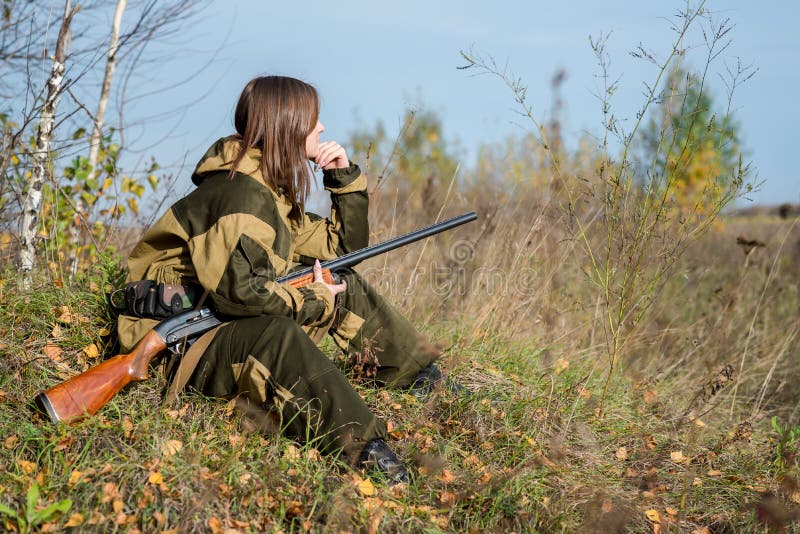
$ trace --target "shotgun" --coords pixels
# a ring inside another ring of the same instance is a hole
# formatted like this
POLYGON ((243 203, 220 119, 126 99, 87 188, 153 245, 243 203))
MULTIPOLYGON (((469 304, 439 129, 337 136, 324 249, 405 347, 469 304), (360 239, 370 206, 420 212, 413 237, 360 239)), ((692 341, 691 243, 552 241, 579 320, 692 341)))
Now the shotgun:
MULTIPOLYGON (((36 408, 54 423, 61 421, 72 422, 96 413, 129 383, 147 379, 150 363, 159 354, 167 349, 178 352, 200 336, 223 322, 209 307, 203 307, 196 310, 182 312, 160 322, 127 354, 119 354, 37 395, 35 401, 36 408)), ((321 263, 323 270, 323 277, 327 283, 337 283, 334 278, 335 270, 353 266, 365 260, 477 219, 475 211, 440 222, 375 245, 367 247, 321 263)), ((289 284, 295 287, 301 287, 313 282, 313 267, 307 267, 278 278, 276 282, 289 284)))

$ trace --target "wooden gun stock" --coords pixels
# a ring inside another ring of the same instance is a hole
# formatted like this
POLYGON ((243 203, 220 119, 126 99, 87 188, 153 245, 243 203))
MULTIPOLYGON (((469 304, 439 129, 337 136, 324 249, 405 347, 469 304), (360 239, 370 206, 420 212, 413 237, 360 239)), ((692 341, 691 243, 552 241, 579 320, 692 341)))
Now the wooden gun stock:
MULTIPOLYGON (((298 277, 288 279, 285 283, 297 289, 305 286, 314 282, 314 277, 313 272, 311 273, 305 274, 298 277)), ((340 282, 335 281, 330 269, 324 268, 322 270, 323 280, 328 284, 337 284, 340 282)))
POLYGON ((167 348, 166 342, 155 330, 151 330, 136 346, 130 353, 117 355, 90 369, 38 395, 35 399, 37 407, 54 422, 62 421, 72 422, 94 414, 115 396, 128 383, 147 379, 149 365, 153 358, 167 348))
POLYGON ((130 353, 118 355, 38 395, 35 399, 36 406, 55 423, 60 421, 72 422, 94 414, 116 395, 121 389, 131 382, 147 379, 149 366, 154 357, 166 349, 185 342, 221 324, 221 320, 207 308, 183 312, 161 322, 148 332, 130 353))

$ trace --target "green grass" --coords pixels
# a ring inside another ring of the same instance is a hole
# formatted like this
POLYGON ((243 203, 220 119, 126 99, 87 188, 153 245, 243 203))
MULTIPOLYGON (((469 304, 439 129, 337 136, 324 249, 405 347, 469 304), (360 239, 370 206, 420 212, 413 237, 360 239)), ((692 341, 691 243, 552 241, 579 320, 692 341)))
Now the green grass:
MULTIPOLYGON (((453 340, 441 365, 476 393, 466 399, 441 391, 423 403, 401 392, 357 386, 369 405, 391 424, 391 443, 416 473, 410 485, 392 488, 378 480, 366 483, 364 474, 351 469, 335 456, 321 456, 312 444, 298 444, 260 426, 228 402, 184 394, 180 407, 161 407, 164 379, 157 369, 151 380, 128 387, 96 416, 71 426, 53 426, 34 413, 29 401, 40 391, 96 362, 82 349, 93 343, 105 348, 111 340, 98 332, 110 326, 98 282, 59 288, 45 282, 26 292, 18 291, 12 274, 6 276, 0 293, 0 426, 3 430, 0 445, 0 503, 18 515, 70 500, 69 510, 51 512, 34 530, 59 531, 72 524, 76 530, 104 532, 234 531, 245 532, 574 532, 653 531, 653 512, 657 512, 662 532, 688 532, 705 527, 711 532, 762 531, 770 520, 798 531, 791 519, 798 508, 796 444, 787 425, 782 441, 766 416, 752 418, 750 430, 727 417, 725 404, 701 416, 702 424, 678 417, 691 396, 705 384, 701 373, 660 377, 632 368, 615 376, 601 418, 598 400, 604 385, 604 355, 599 347, 573 350, 570 344, 550 341, 540 331, 517 337, 499 333, 471 339, 461 323, 442 321, 432 326, 432 338, 453 340), (48 342, 62 349, 57 363, 44 352, 48 342), (27 495, 36 486, 40 498, 29 506, 27 495)), ((20 531, 24 525, 1 511, 3 528, 20 531)))

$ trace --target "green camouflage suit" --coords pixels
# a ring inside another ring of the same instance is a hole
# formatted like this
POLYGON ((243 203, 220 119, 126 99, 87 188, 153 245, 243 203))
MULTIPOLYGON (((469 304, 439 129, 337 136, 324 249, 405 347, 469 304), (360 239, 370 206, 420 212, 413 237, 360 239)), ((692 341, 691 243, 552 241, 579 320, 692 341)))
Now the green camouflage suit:
MULTIPOLYGON (((222 138, 209 149, 199 163, 191 179, 199 187, 171 207, 145 235, 132 252, 128 263, 130 281, 149 279, 172 284, 198 283, 207 291, 217 311, 232 319, 217 330, 189 380, 190 386, 210 396, 227 397, 239 395, 261 407, 278 406, 287 432, 299 439, 314 438, 323 450, 343 449, 352 460, 368 440, 386 437, 385 425, 374 416, 337 367, 317 347, 310 335, 317 339, 327 331, 344 351, 361 351, 366 339, 376 351, 379 363, 377 381, 396 386, 408 386, 419 371, 438 357, 411 324, 354 272, 343 274, 348 286, 337 307, 329 290, 318 282, 298 289, 274 281, 299 263, 330 259, 366 246, 369 238, 367 180, 356 165, 324 172, 323 183, 331 195, 332 207, 328 220, 307 212, 299 222, 287 218, 292 205, 264 182, 259 167, 260 152, 250 149, 232 180, 229 176, 230 163, 239 149, 235 138, 222 138)), ((120 343, 125 350, 133 347, 156 322, 124 315, 119 320, 120 343)))

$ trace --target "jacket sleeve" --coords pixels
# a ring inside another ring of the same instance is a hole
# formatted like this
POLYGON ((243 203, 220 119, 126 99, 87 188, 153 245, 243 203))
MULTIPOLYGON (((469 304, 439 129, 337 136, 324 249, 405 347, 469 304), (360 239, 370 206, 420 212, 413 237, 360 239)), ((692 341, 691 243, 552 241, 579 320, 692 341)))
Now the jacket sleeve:
POLYGON ((276 282, 276 273, 284 270, 285 262, 272 251, 275 229, 261 218, 251 215, 238 213, 221 218, 206 232, 188 241, 190 255, 200 283, 209 293, 217 310, 223 314, 235 316, 274 315, 291 317, 303 325, 316 325, 328 319, 333 312, 335 298, 326 287, 319 283, 313 283, 298 289, 276 282))
POLYGON ((306 213, 301 226, 297 230, 295 244, 296 261, 307 264, 313 263, 313 259, 328 260, 368 246, 369 242, 367 179, 356 164, 351 163, 348 168, 326 170, 323 174, 323 186, 331 193, 331 216, 327 219, 311 213, 306 213))

